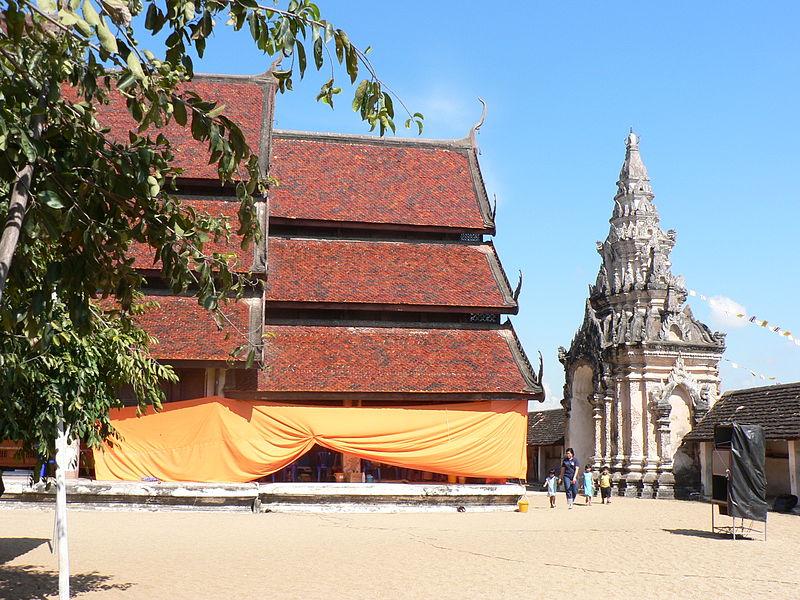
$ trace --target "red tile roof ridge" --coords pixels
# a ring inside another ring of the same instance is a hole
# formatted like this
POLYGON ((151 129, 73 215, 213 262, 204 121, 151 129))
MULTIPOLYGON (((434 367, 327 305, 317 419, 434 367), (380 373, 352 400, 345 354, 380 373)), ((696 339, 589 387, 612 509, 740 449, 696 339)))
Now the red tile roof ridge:
POLYGON ((272 136, 278 138, 339 143, 389 145, 431 147, 443 149, 464 150, 469 150, 473 148, 472 139, 468 136, 463 138, 453 139, 415 138, 392 137, 386 136, 382 137, 368 134, 361 134, 277 129, 273 129, 272 136))
POLYGON ((270 69, 264 72, 252 74, 237 74, 215 73, 194 73, 191 80, 202 79, 212 81, 250 82, 270 84, 276 83, 276 79, 272 75, 270 69))

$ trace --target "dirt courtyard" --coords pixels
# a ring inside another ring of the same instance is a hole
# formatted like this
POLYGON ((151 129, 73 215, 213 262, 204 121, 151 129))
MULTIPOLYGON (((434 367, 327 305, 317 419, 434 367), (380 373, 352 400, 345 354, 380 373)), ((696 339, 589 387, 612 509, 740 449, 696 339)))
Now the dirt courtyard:
MULTIPOLYGON (((710 508, 704 503, 616 498, 611 505, 578 506, 569 512, 562 496, 556 509, 548 509, 546 496, 535 494, 528 513, 331 514, 269 514, 194 512, 114 512, 71 509, 69 516, 73 597, 84 599, 193 599, 216 598, 257 599, 538 598, 692 598, 799 597, 800 571, 792 566, 800 551, 800 516, 769 514, 768 541, 723 539, 710 533, 710 508)), ((48 545, 54 522, 50 509, 0 509, 0 598, 20 600, 50 598, 57 590, 57 562, 48 545)))

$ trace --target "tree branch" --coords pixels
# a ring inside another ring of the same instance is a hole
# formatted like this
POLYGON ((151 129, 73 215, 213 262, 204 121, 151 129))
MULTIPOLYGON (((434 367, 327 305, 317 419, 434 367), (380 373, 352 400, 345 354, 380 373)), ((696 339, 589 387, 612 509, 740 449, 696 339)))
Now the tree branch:
MULTIPOLYGON (((34 171, 33 164, 26 164, 19 173, 11 191, 8 214, 0 242, 0 303, 3 294, 23 223, 28 203, 30 189, 34 171)), ((44 114, 37 114, 32 116, 32 139, 40 139, 44 124, 44 114)), ((44 88, 40 94, 38 101, 39 108, 45 108, 47 94, 44 88)))

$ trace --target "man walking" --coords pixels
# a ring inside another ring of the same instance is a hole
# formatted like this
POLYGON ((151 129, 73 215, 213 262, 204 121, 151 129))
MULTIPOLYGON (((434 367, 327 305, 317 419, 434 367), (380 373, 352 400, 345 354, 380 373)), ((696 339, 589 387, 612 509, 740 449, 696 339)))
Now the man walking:
POLYGON ((574 450, 571 448, 567 448, 561 467, 560 481, 563 481, 567 500, 568 508, 572 509, 574 501, 577 495, 577 477, 580 465, 578 460, 574 456, 574 450))

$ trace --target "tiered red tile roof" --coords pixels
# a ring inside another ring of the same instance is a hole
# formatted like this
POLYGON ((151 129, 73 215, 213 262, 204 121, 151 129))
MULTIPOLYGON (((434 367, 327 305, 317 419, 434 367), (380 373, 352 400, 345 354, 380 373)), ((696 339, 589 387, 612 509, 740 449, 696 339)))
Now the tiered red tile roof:
POLYGON ((422 393, 426 394, 459 393, 501 394, 509 397, 534 391, 521 366, 513 330, 506 328, 480 329, 288 325, 266 325, 265 368, 259 373, 259 390, 278 394, 288 392, 343 393, 422 393))
MULTIPOLYGON (((265 78, 209 77, 198 78, 191 84, 200 96, 225 103, 227 115, 239 123, 252 149, 260 151, 261 163, 279 183, 269 191, 269 223, 284 233, 269 238, 269 249, 242 250, 235 234, 228 244, 209 244, 208 249, 234 253, 239 271, 262 270, 266 253, 267 283, 265 296, 230 303, 224 310, 231 322, 220 332, 211 316, 191 298, 159 293, 161 308, 140 318, 144 327, 162 341, 153 354, 165 361, 221 366, 232 350, 247 341, 258 344, 262 332, 249 330, 266 315, 263 364, 257 374, 237 366, 238 393, 299 400, 341 398, 349 394, 366 394, 385 399, 542 398, 541 389, 510 325, 499 325, 499 313, 516 313, 517 306, 492 245, 482 242, 482 235, 494 233, 494 221, 479 170, 473 132, 468 139, 452 141, 408 140, 271 130, 273 84, 265 78), (366 240, 343 239, 341 231, 348 229, 353 236, 384 237, 366 240), (380 326, 370 325, 361 314, 380 320, 380 326), (477 237, 461 241, 462 233, 477 237), (281 312, 269 322, 276 306, 281 312), (415 240, 397 240, 411 234, 415 240)), ((203 213, 228 216, 235 231, 237 203, 227 187, 218 198, 191 196, 217 185, 215 169, 207 164, 205 149, 191 138, 189 129, 170 127, 168 133, 185 176, 181 182, 185 202, 203 213)), ((122 135, 131 124, 122 98, 101 111, 101 121, 122 135)), ((137 268, 152 269, 149 253, 134 250, 137 268)))
POLYGON ((372 137, 274 131, 272 139, 270 173, 280 184, 270 192, 272 219, 320 221, 430 227, 493 232, 494 228, 472 148, 466 143, 392 139, 388 140, 372 137))
POLYGON ((431 307, 470 307, 480 311, 516 312, 516 305, 491 244, 477 245, 387 241, 360 241, 336 239, 293 239, 273 237, 269 241, 269 269, 267 302, 277 302, 382 305, 411 305, 431 307))
POLYGON ((225 316, 224 329, 218 327, 211 313, 199 305, 196 298, 182 296, 161 295, 145 297, 144 301, 157 301, 160 307, 148 311, 137 319, 143 328, 158 339, 159 343, 151 347, 151 353, 157 359, 167 361, 228 361, 232 359, 231 353, 238 347, 247 342, 250 318, 250 308, 246 301, 228 302, 221 308, 225 316))

